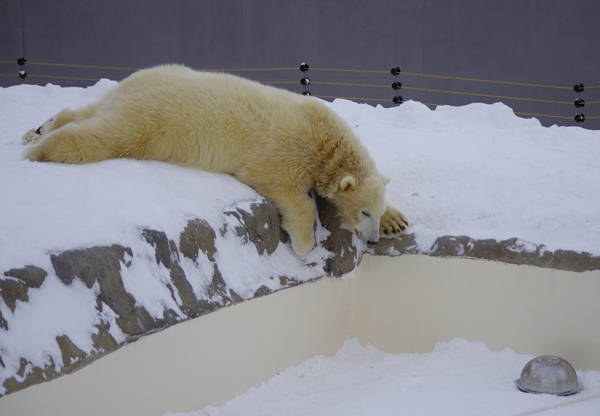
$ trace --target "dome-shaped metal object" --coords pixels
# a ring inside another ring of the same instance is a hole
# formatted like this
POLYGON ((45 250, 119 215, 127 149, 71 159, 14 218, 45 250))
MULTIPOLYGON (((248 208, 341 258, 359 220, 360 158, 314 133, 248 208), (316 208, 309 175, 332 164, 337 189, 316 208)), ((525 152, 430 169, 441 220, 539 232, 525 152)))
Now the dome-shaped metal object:
POLYGON ((523 369, 520 378, 517 382, 517 387, 522 391, 530 393, 546 394, 550 394, 562 396, 575 394, 579 391, 579 387, 576 373, 573 367, 565 360, 559 357, 546 355, 537 357, 528 362, 523 369))

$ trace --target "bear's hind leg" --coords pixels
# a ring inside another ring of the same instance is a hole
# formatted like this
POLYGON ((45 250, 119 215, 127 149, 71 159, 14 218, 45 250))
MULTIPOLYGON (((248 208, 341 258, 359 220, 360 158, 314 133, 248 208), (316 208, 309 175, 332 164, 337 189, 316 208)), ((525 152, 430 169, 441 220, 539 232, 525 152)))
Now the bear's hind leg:
POLYGON ((32 144, 37 142, 49 133, 62 127, 68 123, 86 120, 92 117, 96 114, 97 107, 97 103, 92 104, 77 110, 65 109, 44 122, 41 126, 36 129, 29 130, 22 138, 22 144, 32 144))
POLYGON ((41 140, 37 143, 29 145, 23 153, 23 159, 27 159, 33 161, 47 161, 67 163, 84 163, 95 162, 119 157, 118 149, 114 145, 110 146, 111 141, 101 136, 102 130, 95 127, 94 123, 86 122, 68 124, 43 136, 41 140))
POLYGON ((385 237, 389 238, 396 237, 407 229, 409 222, 408 218, 403 213, 393 206, 390 202, 386 200, 386 210, 380 220, 380 229, 379 233, 380 237, 385 237))

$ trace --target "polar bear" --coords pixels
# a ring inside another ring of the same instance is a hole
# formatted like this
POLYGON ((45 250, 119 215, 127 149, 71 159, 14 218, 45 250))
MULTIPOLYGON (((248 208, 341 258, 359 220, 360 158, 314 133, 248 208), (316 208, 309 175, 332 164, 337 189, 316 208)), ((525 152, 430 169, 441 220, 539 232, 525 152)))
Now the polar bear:
POLYGON ((358 138, 344 121, 318 99, 267 86, 229 74, 200 72, 178 65, 166 65, 139 71, 130 76, 96 102, 77 110, 66 109, 23 136, 23 143, 29 145, 24 152, 23 159, 69 163, 87 163, 116 158, 152 159, 213 172, 230 174, 275 203, 281 215, 281 225, 289 234, 294 251, 301 256, 309 252, 315 245, 314 225, 316 218, 315 201, 308 195, 312 189, 335 204, 341 216, 341 226, 351 231, 364 243, 376 243, 380 237, 396 237, 409 226, 406 216, 385 199, 385 187, 389 180, 377 171, 374 161, 358 138))

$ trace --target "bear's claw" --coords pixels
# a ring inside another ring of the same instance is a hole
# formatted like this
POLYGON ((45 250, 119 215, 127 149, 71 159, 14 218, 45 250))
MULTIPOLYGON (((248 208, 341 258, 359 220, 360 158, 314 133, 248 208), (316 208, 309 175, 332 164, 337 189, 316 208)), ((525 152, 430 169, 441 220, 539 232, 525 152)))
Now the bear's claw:
POLYGON ((408 218, 400 211, 394 207, 388 204, 387 208, 380 220, 380 237, 389 238, 396 237, 407 229, 409 222, 408 218))

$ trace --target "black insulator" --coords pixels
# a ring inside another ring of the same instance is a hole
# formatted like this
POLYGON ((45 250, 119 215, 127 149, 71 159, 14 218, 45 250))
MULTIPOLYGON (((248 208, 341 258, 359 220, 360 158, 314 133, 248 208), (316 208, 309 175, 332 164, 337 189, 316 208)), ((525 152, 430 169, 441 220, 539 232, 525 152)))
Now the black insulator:
POLYGON ((398 105, 403 103, 404 101, 403 102, 403 97, 401 96, 397 96, 399 97, 393 97, 393 102, 398 105))
POLYGON ((18 59, 17 62, 18 65, 21 66, 25 65, 26 61, 27 62, 25 58, 22 57, 18 59))
POLYGON ((311 95, 310 91, 305 91, 301 93, 303 94, 302 95, 308 96, 312 96, 311 95))
POLYGON ((396 67, 391 69, 391 73, 392 75, 396 75, 400 74, 401 71, 399 67, 396 67))
POLYGON ((300 82, 303 85, 309 85, 310 83, 310 79, 307 77, 305 77, 301 79, 300 82))
POLYGON ((577 123, 583 123, 585 121, 585 117, 584 114, 577 114, 574 118, 577 123))
POLYGON ((402 84, 399 82, 395 82, 392 84, 392 88, 395 90, 401 89, 402 88, 402 84))
POLYGON ((300 66, 300 70, 303 72, 305 72, 309 70, 309 65, 303 62, 300 66))
POLYGON ((19 74, 20 78, 24 79, 25 78, 26 78, 28 74, 27 73, 27 72, 23 70, 24 71, 20 71, 19 74))
POLYGON ((579 98, 574 101, 574 106, 577 108, 581 108, 585 106, 585 102, 584 100, 579 98))
POLYGON ((576 84, 573 89, 574 89, 575 92, 579 93, 584 91, 584 85, 580 83, 581 84, 576 84))

